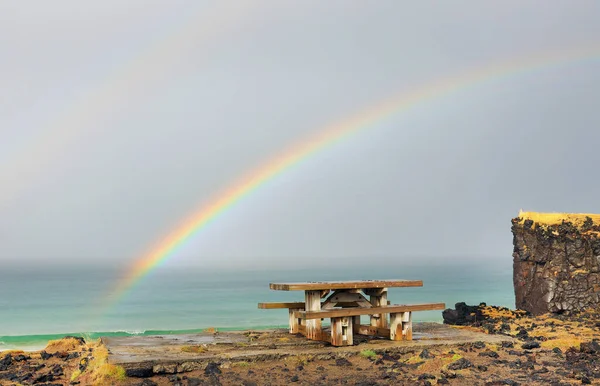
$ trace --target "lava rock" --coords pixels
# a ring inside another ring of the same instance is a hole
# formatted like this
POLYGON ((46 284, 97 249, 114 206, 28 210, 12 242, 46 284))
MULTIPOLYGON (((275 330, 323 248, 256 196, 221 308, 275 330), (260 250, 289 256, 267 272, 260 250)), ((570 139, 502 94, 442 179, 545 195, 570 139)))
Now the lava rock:
POLYGON ((54 376, 52 374, 48 373, 49 374, 40 374, 35 377, 33 381, 33 383, 51 382, 52 381, 54 380, 54 376))
POLYGON ((55 376, 60 376, 64 374, 64 372, 62 366, 58 365, 53 366, 51 370, 51 374, 55 376))
POLYGON ((591 354, 595 354, 600 353, 600 345, 597 340, 592 340, 591 342, 583 343, 583 341, 580 345, 580 352, 585 353, 591 354))
POLYGON ((145 379, 139 384, 137 385, 142 386, 157 386, 159 385, 155 382, 149 379, 145 379))
POLYGON ((198 378, 188 378, 187 381, 187 386, 199 386, 203 384, 203 382, 198 378))
POLYGON ((538 348, 540 347, 540 343, 536 341, 528 341, 523 344, 520 346, 524 349, 531 349, 538 348))
POLYGON ((44 350, 43 349, 40 353, 42 359, 45 360, 46 360, 52 357, 53 355, 49 353, 48 353, 44 350))
POLYGON ((473 366, 472 362, 464 358, 462 358, 448 365, 448 369, 453 371, 460 370, 471 367, 473 366))
POLYGON ((513 386, 519 386, 519 383, 513 380, 509 379, 503 379, 501 380, 497 380, 485 383, 485 386, 502 386, 506 385, 513 386))
POLYGON ((419 355, 420 358, 424 359, 428 359, 435 358, 435 356, 428 351, 430 350, 424 349, 419 355))
POLYGON ((496 352, 491 350, 486 350, 486 351, 479 353, 478 356, 496 358, 500 357, 498 356, 500 355, 496 352))
POLYGON ((219 365, 221 364, 213 362, 209 362, 204 371, 204 374, 207 375, 217 375, 222 373, 221 368, 220 370, 219 365))
POLYGON ((336 358, 335 365, 338 366, 352 366, 352 363, 348 360, 344 358, 338 358, 337 360, 336 358))
POLYGON ((477 341, 472 344, 472 346, 473 348, 478 349, 482 349, 486 347, 486 344, 484 342, 480 341, 477 341))
POLYGON ((79 358, 80 357, 80 353, 78 352, 72 352, 74 353, 69 353, 67 356, 66 360, 70 360, 75 358, 79 358))
POLYGON ((6 371, 8 368, 12 363, 12 357, 10 354, 6 354, 1 360, 0 358, 0 371, 6 371))
POLYGON ((152 377, 153 375, 153 371, 152 367, 138 367, 134 368, 129 368, 125 370, 126 375, 127 377, 144 378, 152 377))
POLYGON ((297 382, 299 381, 299 377, 296 375, 295 375, 289 380, 292 382, 297 382))

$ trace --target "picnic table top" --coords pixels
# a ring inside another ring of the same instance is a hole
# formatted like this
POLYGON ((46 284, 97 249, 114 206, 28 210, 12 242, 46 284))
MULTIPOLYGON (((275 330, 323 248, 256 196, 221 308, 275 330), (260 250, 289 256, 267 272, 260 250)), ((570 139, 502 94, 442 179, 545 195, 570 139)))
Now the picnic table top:
POLYGON ((275 290, 291 291, 294 290, 325 290, 348 289, 370 289, 377 288, 400 287, 419 287, 423 286, 423 282, 420 280, 396 280, 365 280, 343 281, 329 281, 307 282, 283 283, 270 283, 270 289, 275 290))

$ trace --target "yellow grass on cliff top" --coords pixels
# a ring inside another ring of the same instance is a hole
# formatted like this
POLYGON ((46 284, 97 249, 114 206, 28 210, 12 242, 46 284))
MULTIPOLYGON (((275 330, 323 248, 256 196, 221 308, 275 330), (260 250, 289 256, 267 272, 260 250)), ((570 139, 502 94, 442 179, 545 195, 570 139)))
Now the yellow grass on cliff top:
POLYGON ((519 213, 518 217, 521 218, 521 223, 527 220, 531 220, 535 223, 546 225, 558 225, 565 221, 570 222, 576 226, 582 226, 588 216, 591 218, 595 224, 600 224, 600 214, 571 213, 550 213, 528 212, 520 211, 519 213))

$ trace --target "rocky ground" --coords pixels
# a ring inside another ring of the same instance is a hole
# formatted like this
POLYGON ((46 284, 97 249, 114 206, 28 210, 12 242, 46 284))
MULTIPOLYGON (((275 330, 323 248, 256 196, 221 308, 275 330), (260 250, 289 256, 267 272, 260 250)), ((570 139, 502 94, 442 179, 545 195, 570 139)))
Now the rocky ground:
POLYGON ((107 362, 107 350, 98 342, 86 342, 71 338, 51 343, 44 351, 34 353, 0 352, 0 385, 66 385, 70 384, 129 385, 285 385, 294 383, 301 385, 386 385, 390 384, 423 385, 447 384, 452 385, 561 385, 600 384, 600 312, 591 312, 569 315, 544 315, 535 317, 501 308, 483 306, 471 307, 459 303, 456 310, 445 312, 446 320, 461 329, 474 329, 506 336, 505 343, 489 343, 479 342, 457 345, 446 345, 410 350, 400 353, 391 353, 374 345, 343 357, 325 359, 308 355, 291 355, 284 359, 249 362, 241 361, 215 361, 200 369, 184 373, 153 376, 146 378, 127 377, 124 370, 107 362))

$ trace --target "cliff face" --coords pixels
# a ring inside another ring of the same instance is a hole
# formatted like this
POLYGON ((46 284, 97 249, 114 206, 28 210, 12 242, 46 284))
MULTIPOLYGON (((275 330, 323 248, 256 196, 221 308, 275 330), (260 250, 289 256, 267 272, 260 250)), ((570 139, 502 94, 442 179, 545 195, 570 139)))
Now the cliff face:
POLYGON ((528 213, 520 212, 519 217, 512 219, 513 246, 513 278, 517 308, 525 310, 537 315, 549 312, 557 313, 582 310, 583 309, 600 305, 600 215, 556 214, 528 213))

